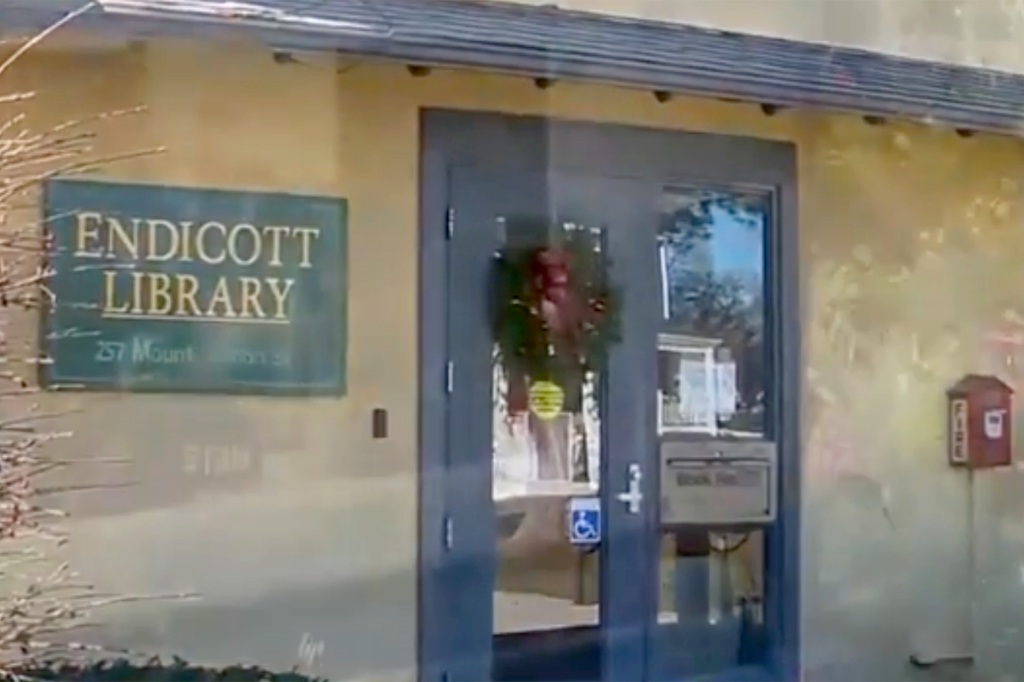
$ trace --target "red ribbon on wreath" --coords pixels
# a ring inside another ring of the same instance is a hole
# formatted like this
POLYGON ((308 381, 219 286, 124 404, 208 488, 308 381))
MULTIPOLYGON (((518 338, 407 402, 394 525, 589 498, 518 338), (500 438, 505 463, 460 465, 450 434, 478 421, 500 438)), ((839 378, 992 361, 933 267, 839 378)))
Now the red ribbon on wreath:
POLYGON ((573 290, 570 272, 570 256, 564 250, 552 248, 540 248, 533 254, 532 267, 534 275, 534 285, 540 296, 541 314, 552 333, 573 346, 582 334, 589 331, 599 324, 607 308, 605 301, 599 298, 584 300, 573 290))
POLYGON ((534 252, 531 264, 535 288, 539 295, 540 313, 553 334, 563 336, 571 333, 578 304, 570 289, 570 268, 568 255, 561 250, 550 248, 541 248, 534 252))

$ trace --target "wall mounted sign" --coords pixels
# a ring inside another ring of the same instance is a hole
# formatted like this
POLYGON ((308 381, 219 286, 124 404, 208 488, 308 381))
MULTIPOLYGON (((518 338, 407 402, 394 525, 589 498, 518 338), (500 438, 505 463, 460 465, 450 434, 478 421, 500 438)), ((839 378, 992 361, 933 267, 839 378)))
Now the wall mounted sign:
POLYGON ((43 346, 53 361, 42 368, 45 386, 160 391, 201 391, 245 393, 339 394, 345 391, 347 203, 337 198, 66 180, 48 182, 44 196, 45 219, 54 236, 51 261, 55 273, 49 283, 56 296, 56 307, 44 317, 43 346))

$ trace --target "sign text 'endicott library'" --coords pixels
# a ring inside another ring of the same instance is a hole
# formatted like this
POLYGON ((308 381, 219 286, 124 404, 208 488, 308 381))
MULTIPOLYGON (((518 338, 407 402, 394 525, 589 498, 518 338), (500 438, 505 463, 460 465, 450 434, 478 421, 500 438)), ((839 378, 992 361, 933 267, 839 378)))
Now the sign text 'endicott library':
POLYGON ((125 390, 287 393, 343 393, 346 349, 346 267, 347 203, 340 198, 82 181, 56 180, 45 187, 45 217, 55 237, 51 255, 55 308, 45 316, 45 344, 52 361, 43 368, 45 384, 125 390))
POLYGON ((124 219, 95 212, 79 212, 76 217, 74 257, 78 259, 96 259, 103 274, 102 298, 98 303, 103 316, 109 318, 194 318, 199 321, 287 323, 289 319, 289 303, 296 279, 284 275, 286 258, 297 268, 312 269, 311 253, 320 235, 320 228, 307 226, 228 224, 212 220, 200 222, 147 218, 124 219), (163 263, 195 263, 211 266, 232 265, 249 274, 220 275, 204 281, 194 274, 165 271, 163 263), (117 264, 103 269, 103 260, 117 264), (135 264, 131 269, 121 266, 128 263, 135 264))

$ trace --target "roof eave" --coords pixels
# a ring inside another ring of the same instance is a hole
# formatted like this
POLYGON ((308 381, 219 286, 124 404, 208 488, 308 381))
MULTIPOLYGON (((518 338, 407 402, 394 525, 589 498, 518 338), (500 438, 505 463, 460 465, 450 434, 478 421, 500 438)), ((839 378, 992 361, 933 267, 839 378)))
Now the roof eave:
MULTIPOLYGON (((378 0, 370 6, 358 0, 325 0, 318 14, 289 11, 299 0, 271 0, 258 6, 268 12, 217 12, 210 8, 232 5, 199 1, 102 0, 102 6, 75 21, 82 30, 109 31, 141 38, 180 36, 211 40, 245 36, 281 50, 320 51, 444 67, 473 68, 527 76, 590 81, 790 107, 810 107, 941 124, 955 127, 1018 134, 1024 109, 1024 75, 905 58, 859 50, 702 29, 695 27, 504 3, 467 0, 378 0)), ((67 0, 0 0, 0 24, 38 29, 47 18, 54 20, 67 0)))

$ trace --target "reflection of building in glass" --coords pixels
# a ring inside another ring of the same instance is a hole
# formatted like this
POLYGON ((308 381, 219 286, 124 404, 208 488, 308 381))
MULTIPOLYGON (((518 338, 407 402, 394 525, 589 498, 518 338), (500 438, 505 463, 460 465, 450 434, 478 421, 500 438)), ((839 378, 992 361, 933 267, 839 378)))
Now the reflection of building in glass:
POLYGON ((718 432, 721 424, 729 419, 736 412, 735 369, 729 349, 721 346, 721 340, 676 334, 663 333, 659 335, 659 427, 663 432, 676 431, 690 431, 713 434, 718 432))

